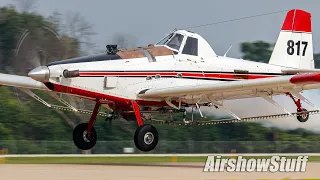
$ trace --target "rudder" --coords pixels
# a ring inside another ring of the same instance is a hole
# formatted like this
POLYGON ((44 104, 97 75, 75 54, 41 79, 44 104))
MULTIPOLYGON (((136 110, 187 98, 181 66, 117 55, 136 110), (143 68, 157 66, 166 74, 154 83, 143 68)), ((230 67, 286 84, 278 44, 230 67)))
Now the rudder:
POLYGON ((297 9, 291 9, 287 14, 280 33, 269 61, 269 64, 277 65, 287 67, 303 69, 314 69, 313 50, 311 19, 311 14, 305 11, 297 9))

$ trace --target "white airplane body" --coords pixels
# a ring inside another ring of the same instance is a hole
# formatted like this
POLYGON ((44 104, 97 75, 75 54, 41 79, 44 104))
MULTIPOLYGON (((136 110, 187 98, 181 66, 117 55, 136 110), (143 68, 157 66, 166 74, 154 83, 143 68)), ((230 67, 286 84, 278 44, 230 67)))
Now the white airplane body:
MULTIPOLYGON (((273 104, 280 107, 270 96, 285 94, 289 95, 297 106, 297 111, 303 114, 297 117, 300 122, 305 122, 310 114, 301 106, 300 99, 309 102, 299 92, 304 90, 320 88, 320 71, 314 68, 311 23, 311 14, 301 10, 290 10, 287 15, 270 60, 269 64, 255 62, 216 55, 205 39, 195 33, 184 30, 178 30, 169 34, 156 44, 134 49, 114 51, 110 50, 106 53, 98 55, 53 62, 47 65, 36 68, 28 74, 32 78, 4 74, 0 74, 0 84, 30 89, 36 89, 78 96, 96 101, 96 105, 89 123, 81 124, 74 130, 73 137, 76 145, 81 149, 90 149, 96 144, 96 135, 93 125, 100 106, 104 105, 114 112, 119 112, 124 119, 137 121, 139 126, 134 137, 137 148, 143 151, 150 151, 156 147, 158 140, 158 133, 152 125, 144 124, 140 113, 144 110, 156 110, 160 108, 181 110, 185 112, 186 107, 194 106, 198 107, 215 105, 223 108, 223 101, 235 99, 261 97, 273 104)), ((226 109, 235 119, 242 119, 226 109)), ((26 91, 30 95, 35 97, 30 91, 26 91)), ((283 108, 285 112, 290 113, 283 108)))

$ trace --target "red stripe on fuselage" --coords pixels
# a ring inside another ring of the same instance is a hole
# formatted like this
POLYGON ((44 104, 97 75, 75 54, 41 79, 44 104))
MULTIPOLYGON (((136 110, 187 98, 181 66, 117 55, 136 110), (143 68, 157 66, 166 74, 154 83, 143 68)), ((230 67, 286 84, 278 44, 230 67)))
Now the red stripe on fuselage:
POLYGON ((106 99, 112 101, 124 103, 129 104, 131 104, 130 100, 125 98, 114 96, 97 92, 90 91, 83 89, 67 86, 62 85, 58 84, 53 84, 52 82, 53 86, 53 91, 58 92, 73 94, 81 96, 93 98, 98 99, 102 99, 100 100, 106 99))
POLYGON ((275 77, 278 75, 273 75, 253 74, 245 74, 225 73, 200 73, 194 72, 196 73, 190 72, 80 72, 80 76, 131 76, 139 76, 143 77, 148 76, 154 76, 159 75, 165 77, 177 77, 178 73, 182 75, 182 77, 189 77, 202 79, 200 78, 224 79, 232 79, 236 80, 247 79, 253 79, 266 78, 275 77))

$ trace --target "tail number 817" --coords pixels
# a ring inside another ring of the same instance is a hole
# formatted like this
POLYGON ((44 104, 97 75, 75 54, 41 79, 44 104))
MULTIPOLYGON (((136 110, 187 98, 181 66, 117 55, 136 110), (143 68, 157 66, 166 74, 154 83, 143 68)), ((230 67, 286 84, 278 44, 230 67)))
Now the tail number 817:
POLYGON ((308 44, 308 42, 304 41, 297 41, 296 44, 293 40, 289 40, 287 43, 287 54, 290 55, 294 55, 296 52, 296 55, 300 56, 300 49, 302 49, 302 56, 305 56, 305 54, 308 44))

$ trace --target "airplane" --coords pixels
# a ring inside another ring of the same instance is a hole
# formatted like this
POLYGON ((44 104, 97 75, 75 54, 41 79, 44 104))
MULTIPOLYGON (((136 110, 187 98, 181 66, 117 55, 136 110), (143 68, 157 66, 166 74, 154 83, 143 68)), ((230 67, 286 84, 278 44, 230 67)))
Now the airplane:
MULTIPOLYGON (((301 100, 312 105, 312 103, 300 93, 305 90, 316 89, 320 88, 320 70, 314 68, 311 20, 311 13, 298 9, 292 9, 287 14, 268 64, 217 55, 206 40, 198 34, 187 30, 174 30, 161 39, 158 43, 132 49, 118 49, 116 45, 107 45, 106 53, 51 62, 45 66, 37 67, 29 72, 27 76, 22 76, 7 74, 0 74, 0 85, 17 87, 40 102, 50 107, 48 103, 35 94, 30 90, 41 90, 51 94, 65 94, 79 97, 94 101, 95 105, 88 123, 83 123, 76 126, 73 131, 73 142, 80 150, 88 150, 93 148, 97 141, 97 134, 93 125, 101 106, 109 108, 108 118, 115 118, 117 114, 129 121, 136 121, 138 126, 134 135, 135 146, 140 150, 145 152, 153 150, 158 144, 159 137, 157 129, 152 125, 144 122, 146 112, 164 112, 173 111, 185 114, 188 107, 195 107, 199 109, 204 106, 212 106, 226 110, 231 116, 238 120, 243 120, 224 106, 223 102, 229 100, 260 97, 280 108, 287 114, 293 114, 279 105, 272 97, 279 95, 286 95, 291 98, 297 107, 297 113, 302 114, 296 118, 301 122, 306 122, 310 114, 301 104, 301 100)), ((72 105, 55 95, 53 96, 65 104, 67 108, 77 111, 72 105)), ((248 111, 247 107, 243 107, 243 111, 248 111)), ((189 120, 183 119, 186 124, 189 120)))

